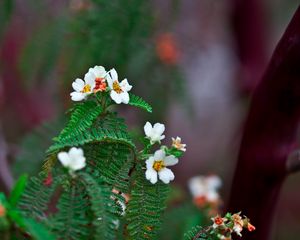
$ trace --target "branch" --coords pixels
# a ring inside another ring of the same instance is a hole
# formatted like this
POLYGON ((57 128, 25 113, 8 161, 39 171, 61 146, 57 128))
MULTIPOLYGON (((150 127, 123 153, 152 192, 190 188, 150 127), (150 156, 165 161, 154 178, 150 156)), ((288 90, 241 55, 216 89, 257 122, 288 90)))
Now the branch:
POLYGON ((249 236, 245 234, 245 239, 265 240, 269 239, 275 210, 281 187, 286 177, 290 171, 287 171, 287 166, 295 166, 288 161, 288 156, 290 152, 294 147, 298 126, 300 119, 300 7, 299 7, 274 52, 268 67, 261 81, 254 92, 248 116, 246 121, 233 183, 228 205, 228 211, 237 211, 242 210, 251 220, 256 227, 257 225, 257 231, 249 236))

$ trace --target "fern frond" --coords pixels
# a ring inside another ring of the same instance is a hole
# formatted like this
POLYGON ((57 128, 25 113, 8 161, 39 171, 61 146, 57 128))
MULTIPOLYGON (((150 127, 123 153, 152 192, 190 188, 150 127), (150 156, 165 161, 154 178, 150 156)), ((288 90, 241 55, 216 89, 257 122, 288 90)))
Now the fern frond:
POLYGON ((93 171, 93 175, 96 177, 95 173, 99 173, 102 179, 111 186, 125 193, 129 191, 129 172, 133 165, 134 155, 130 148, 125 145, 118 143, 105 143, 99 144, 90 144, 84 147, 85 155, 88 160, 88 164, 89 168, 93 171))
POLYGON ((140 97, 130 93, 129 96, 130 94, 130 100, 128 104, 133 106, 141 108, 150 113, 152 112, 152 108, 151 105, 144 100, 140 97))
POLYGON ((70 183, 71 187, 65 188, 59 199, 59 201, 57 205, 58 211, 56 214, 49 219, 49 224, 51 227, 53 232, 61 239, 76 240, 87 239, 90 233, 90 230, 88 224, 89 223, 87 214, 88 210, 88 201, 83 187, 80 182, 70 183))
POLYGON ((90 128, 82 132, 77 135, 73 135, 66 137, 62 140, 60 138, 56 139, 56 142, 48 149, 47 153, 50 154, 59 150, 69 147, 78 146, 90 143, 103 142, 113 142, 118 143, 116 142, 122 143, 135 150, 135 146, 132 141, 127 131, 127 128, 124 122, 124 120, 116 117, 116 114, 112 113, 108 113, 107 115, 102 118, 98 119, 90 128))
POLYGON ((118 215, 120 216, 121 213, 112 197, 112 193, 110 188, 104 185, 100 186, 93 178, 93 177, 88 174, 84 173, 80 173, 79 176, 82 180, 85 186, 87 194, 89 198, 90 203, 93 214, 93 219, 92 223, 94 227, 95 231, 93 235, 93 240, 111 240, 115 239, 118 222, 118 215))
POLYGON ((48 206, 53 194, 57 187, 57 185, 62 179, 59 177, 54 178, 53 182, 50 186, 46 186, 42 183, 46 177, 47 176, 43 173, 36 177, 32 177, 28 183, 17 206, 23 215, 39 220, 45 219, 45 212, 48 208, 48 206))
POLYGON ((140 240, 145 239, 156 239, 156 237, 161 225, 161 217, 165 209, 166 201, 169 191, 169 186, 159 181, 155 184, 151 184, 145 177, 144 165, 140 162, 137 167, 137 173, 134 184, 131 194, 131 200, 129 201, 127 213, 126 213, 128 225, 127 229, 131 238, 140 240))
POLYGON ((76 104, 73 110, 69 121, 67 125, 61 132, 58 137, 59 141, 64 141, 65 138, 71 138, 75 136, 79 135, 92 125, 95 120, 99 115, 102 111, 102 107, 99 105, 94 101, 84 101, 86 102, 76 104))

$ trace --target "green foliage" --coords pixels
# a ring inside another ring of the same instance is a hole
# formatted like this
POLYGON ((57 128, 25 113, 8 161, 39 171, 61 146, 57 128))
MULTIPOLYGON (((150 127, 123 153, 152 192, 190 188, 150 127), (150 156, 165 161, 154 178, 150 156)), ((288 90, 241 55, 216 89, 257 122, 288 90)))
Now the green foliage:
POLYGON ((107 183, 120 191, 125 192, 125 193, 129 191, 129 172, 132 167, 134 163, 134 155, 131 149, 125 145, 120 143, 103 143, 101 144, 89 144, 84 148, 87 158, 91 160, 88 163, 93 172, 97 171, 102 179, 107 183))
POLYGON ((28 176, 26 175, 22 175, 16 183, 12 191, 11 192, 9 199, 11 206, 16 207, 17 204, 20 199, 20 198, 23 193, 28 180, 28 176))
POLYGON ((84 101, 86 102, 76 104, 74 108, 73 109, 72 114, 70 120, 67 125, 58 136, 58 141, 62 142, 70 138, 76 137, 82 133, 92 125, 95 120, 99 115, 102 111, 102 107, 99 105, 94 101, 84 101))
POLYGON ((87 194, 89 196, 89 200, 91 205, 91 209, 93 213, 93 218, 92 223, 95 230, 93 239, 98 240, 114 239, 118 225, 118 220, 117 216, 121 214, 121 209, 119 209, 116 203, 112 199, 112 193, 110 188, 104 185, 100 186, 89 174, 82 173, 78 176, 81 177, 86 188, 87 194))
POLYGON ((18 204, 18 208, 21 210, 24 215, 38 220, 45 219, 45 211, 48 210, 49 204, 58 184, 62 180, 58 177, 54 179, 52 185, 45 185, 44 182, 47 176, 45 173, 40 173, 40 176, 32 177, 28 183, 27 187, 26 187, 21 199, 18 204))
POLYGON ((162 214, 165 208, 165 204, 168 196, 169 190, 169 186, 160 182, 155 184, 151 184, 148 180, 145 179, 145 173, 143 169, 144 165, 144 162, 139 162, 137 166, 136 172, 134 178, 135 179, 133 188, 131 194, 131 201, 129 202, 128 209, 126 214, 128 225, 128 230, 129 234, 132 239, 156 239, 157 234, 160 229, 162 220, 162 214))
POLYGON ((200 226, 195 226, 197 227, 194 227, 184 235, 184 240, 215 240, 208 235, 210 234, 207 234, 207 229, 205 229, 200 226))
POLYGON ((133 94, 130 94, 130 98, 129 105, 135 106, 143 109, 146 111, 151 113, 152 112, 152 108, 151 105, 146 102, 140 97, 137 96, 133 94))
POLYGON ((53 232, 61 239, 77 240, 82 239, 86 239, 89 234, 88 223, 87 217, 88 203, 82 184, 78 183, 70 182, 71 186, 65 187, 59 199, 57 206, 58 212, 49 220, 53 232))

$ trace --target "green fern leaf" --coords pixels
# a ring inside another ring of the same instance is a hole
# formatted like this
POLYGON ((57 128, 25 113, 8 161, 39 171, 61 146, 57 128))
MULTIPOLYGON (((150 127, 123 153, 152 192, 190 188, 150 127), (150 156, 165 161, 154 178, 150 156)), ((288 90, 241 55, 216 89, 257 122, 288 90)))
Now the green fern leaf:
POLYGON ((146 111, 151 113, 152 112, 152 108, 150 104, 149 104, 140 97, 130 93, 129 96, 130 94, 130 100, 128 104, 134 106, 144 109, 146 111))
POLYGON ((155 184, 151 184, 145 177, 144 164, 139 163, 137 167, 137 171, 136 180, 133 187, 131 194, 131 199, 129 202, 127 213, 128 231, 131 238, 140 240, 145 239, 156 239, 157 234, 160 229, 161 223, 161 217, 165 209, 166 201, 169 191, 169 186, 159 181, 155 184))
POLYGON ((93 239, 96 240, 111 240, 115 239, 116 233, 118 226, 118 215, 120 215, 120 209, 118 210, 117 206, 112 197, 113 194, 110 188, 104 185, 100 186, 93 178, 93 177, 88 174, 81 172, 79 176, 82 180, 85 186, 90 203, 93 214, 93 219, 92 223, 94 227, 95 231, 93 239))
POLYGON ((71 137, 79 135, 92 125, 94 121, 99 115, 102 111, 102 107, 95 102, 93 101, 85 101, 85 102, 77 104, 75 106, 68 124, 67 125, 62 131, 58 137, 58 141, 62 141, 66 138, 71 138, 71 137))
POLYGON ((76 240, 87 239, 90 234, 90 228, 87 223, 89 223, 87 214, 88 210, 88 201, 85 192, 84 188, 81 183, 76 181, 76 185, 74 181, 69 188, 66 187, 60 197, 57 205, 58 211, 56 214, 49 219, 49 224, 53 232, 61 239, 76 240))

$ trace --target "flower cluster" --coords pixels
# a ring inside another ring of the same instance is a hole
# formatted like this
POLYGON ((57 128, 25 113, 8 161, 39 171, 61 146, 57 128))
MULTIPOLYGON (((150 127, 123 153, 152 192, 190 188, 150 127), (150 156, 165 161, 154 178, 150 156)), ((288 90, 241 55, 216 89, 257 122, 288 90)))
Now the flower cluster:
POLYGON ((191 193, 193 197, 194 204, 199 207, 202 208, 208 206, 212 208, 217 208, 221 201, 220 195, 219 195, 218 191, 221 187, 222 183, 221 179, 216 175, 210 175, 208 176, 196 176, 190 179, 188 183, 188 186, 191 193))
POLYGON ((81 101, 87 98, 91 94, 99 92, 109 92, 111 97, 114 102, 118 104, 122 103, 127 104, 129 103, 129 96, 128 92, 133 88, 129 84, 127 78, 119 82, 118 75, 115 69, 111 69, 111 70, 107 72, 104 67, 100 66, 95 66, 94 68, 90 68, 86 74, 85 73, 84 79, 77 78, 72 84, 74 91, 70 94, 73 101, 81 101))
MULTIPOLYGON (((182 152, 186 151, 186 144, 181 144, 181 138, 177 137, 176 139, 172 138, 173 143, 171 149, 165 146, 163 146, 152 155, 146 160, 146 170, 145 175, 147 180, 148 180, 153 184, 157 183, 158 177, 163 183, 167 184, 175 178, 174 174, 167 166, 172 166, 177 164, 179 160, 175 155, 176 151, 182 152)), ((156 123, 152 126, 151 122, 147 122, 144 126, 144 130, 146 137, 149 141, 151 146, 156 143, 156 142, 160 144, 165 137, 163 134, 165 130, 164 124, 156 123)))
POLYGON ((242 217, 240 212, 238 213, 233 214, 227 213, 222 219, 222 217, 218 215, 211 219, 213 221, 213 225, 211 226, 212 230, 211 234, 212 233, 217 235, 219 239, 230 240, 232 239, 232 234, 234 233, 238 235, 238 236, 242 236, 241 231, 245 228, 249 230, 250 232, 255 230, 255 227, 251 224, 249 219, 246 216, 242 217))

